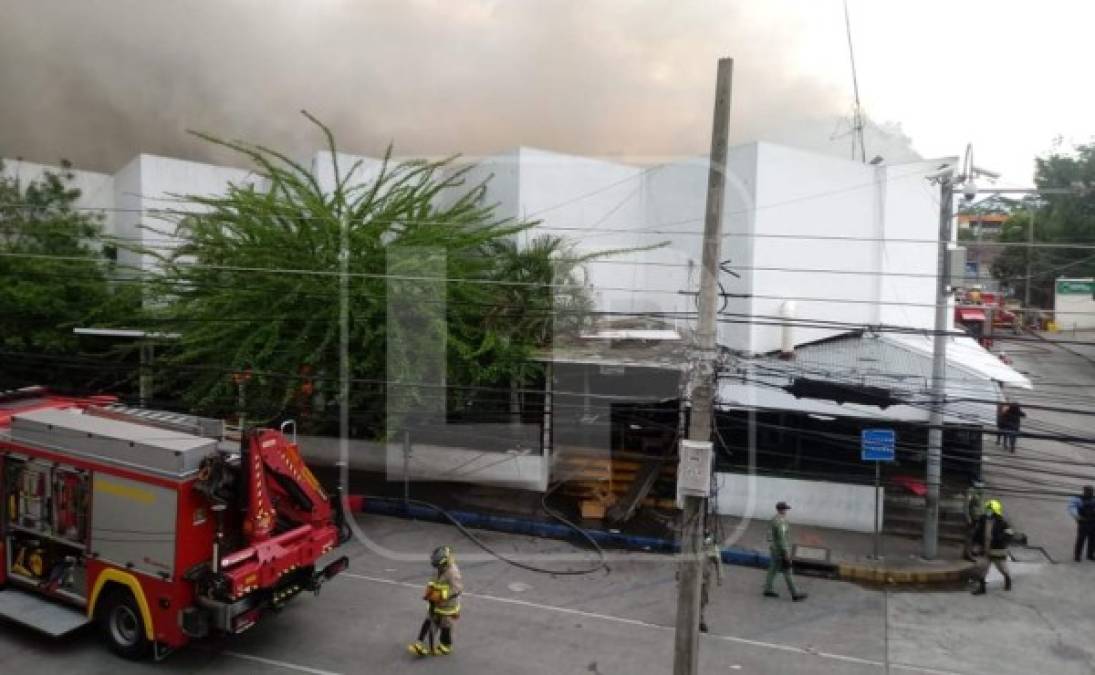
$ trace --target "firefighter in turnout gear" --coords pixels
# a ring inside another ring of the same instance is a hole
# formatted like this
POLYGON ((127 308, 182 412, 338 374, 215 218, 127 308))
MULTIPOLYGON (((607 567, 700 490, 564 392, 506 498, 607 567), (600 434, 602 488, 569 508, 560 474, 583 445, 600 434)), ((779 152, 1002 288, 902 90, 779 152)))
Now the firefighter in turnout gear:
POLYGON ((769 530, 770 560, 763 593, 764 597, 779 597, 773 587, 777 574, 782 574, 784 578, 793 601, 797 602, 807 599, 807 594, 798 592, 794 584, 792 572, 790 527, 785 514, 791 507, 786 503, 782 501, 776 504, 777 515, 771 520, 769 530))
POLYGON ((1002 505, 999 500, 992 499, 985 503, 985 512, 979 520, 974 539, 975 555, 979 556, 977 562, 978 582, 976 588, 971 592, 975 595, 981 595, 986 593, 986 578, 991 564, 1004 576, 1006 592, 1012 590, 1012 581, 1007 563, 1008 543, 1014 532, 1004 518, 1002 505))
POLYGON ((443 656, 451 654, 453 646, 452 633, 455 621, 459 618, 461 608, 459 598, 463 591, 462 576, 456 564, 453 549, 448 546, 440 546, 432 552, 430 562, 437 572, 427 585, 424 598, 428 603, 427 616, 421 627, 417 641, 408 646, 409 651, 418 656, 436 655, 443 656))

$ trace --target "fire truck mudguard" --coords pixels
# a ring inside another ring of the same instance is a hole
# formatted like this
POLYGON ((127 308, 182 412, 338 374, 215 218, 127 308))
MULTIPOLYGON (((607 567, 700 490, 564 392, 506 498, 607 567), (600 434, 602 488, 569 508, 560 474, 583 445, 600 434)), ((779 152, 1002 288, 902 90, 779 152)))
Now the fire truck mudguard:
POLYGON ((145 636, 150 641, 154 639, 154 634, 149 607, 145 594, 140 584, 134 575, 114 568, 105 568, 99 575, 94 585, 88 604, 88 617, 95 617, 104 588, 109 583, 117 584, 127 589, 133 596, 140 611, 140 618, 145 636))

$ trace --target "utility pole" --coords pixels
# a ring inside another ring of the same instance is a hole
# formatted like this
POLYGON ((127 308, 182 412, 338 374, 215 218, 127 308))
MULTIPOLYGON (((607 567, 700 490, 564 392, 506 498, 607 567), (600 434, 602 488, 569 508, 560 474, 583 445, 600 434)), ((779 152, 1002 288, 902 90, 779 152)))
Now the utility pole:
POLYGON ((1031 314, 1030 310, 1031 308, 1032 262, 1034 237, 1035 217, 1037 209, 1037 201, 1032 201, 1030 213, 1030 220, 1028 230, 1028 238, 1026 256, 1026 277, 1024 299, 1024 311, 1022 319, 1024 326, 1028 324, 1031 314))
POLYGON ((926 475, 927 491, 923 538, 923 558, 932 560, 937 556, 943 431, 944 416, 947 332, 948 291, 949 279, 948 250, 950 242, 953 212, 954 176, 953 171, 941 178, 941 190, 937 260, 937 280, 930 408, 926 475))
MULTIPOLYGON (((729 121, 733 59, 723 58, 718 61, 702 256, 698 322, 695 334, 695 361, 691 375, 690 391, 692 405, 688 434, 689 440, 710 444, 714 388, 714 361, 716 354, 717 296, 724 194, 729 136, 729 121)), ((682 550, 675 638, 674 675, 696 675, 698 667, 698 652, 702 554, 703 522, 706 515, 706 497, 684 496, 681 534, 682 550)))
POLYGON ((139 347, 139 405, 143 408, 147 407, 152 398, 153 382, 152 366, 154 358, 153 346, 151 342, 142 342, 139 347))

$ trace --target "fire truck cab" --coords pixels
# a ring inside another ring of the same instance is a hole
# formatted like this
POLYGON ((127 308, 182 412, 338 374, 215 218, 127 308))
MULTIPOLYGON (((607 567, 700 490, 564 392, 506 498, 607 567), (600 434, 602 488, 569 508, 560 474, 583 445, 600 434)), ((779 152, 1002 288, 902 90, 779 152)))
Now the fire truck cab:
POLYGON ((73 398, 52 395, 40 387, 0 393, 0 600, 0 616, 58 636, 95 622, 113 650, 126 657, 162 656, 194 639, 217 633, 239 633, 304 590, 314 590, 348 565, 341 557, 317 571, 318 562, 347 538, 339 500, 328 497, 300 458, 296 445, 275 429, 245 431, 240 442, 226 441, 224 425, 220 420, 124 407, 110 397, 73 398))

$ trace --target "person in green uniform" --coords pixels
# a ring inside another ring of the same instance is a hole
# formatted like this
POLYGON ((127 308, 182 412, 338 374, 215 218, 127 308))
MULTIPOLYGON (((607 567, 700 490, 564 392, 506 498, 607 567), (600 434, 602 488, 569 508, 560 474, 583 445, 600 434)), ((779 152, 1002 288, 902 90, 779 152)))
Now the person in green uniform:
POLYGON ((712 534, 706 533, 704 539, 704 546, 703 550, 704 558, 701 591, 700 618, 699 630, 704 633, 709 632, 705 617, 705 611, 710 599, 712 582, 722 586, 722 565, 721 552, 712 534))
POLYGON ((793 601, 798 602, 807 599, 807 593, 799 593, 794 584, 791 561, 791 546, 790 527, 785 513, 791 508, 786 502, 780 501, 776 506, 777 515, 771 520, 769 530, 770 560, 763 595, 767 597, 779 597, 772 586, 777 575, 782 573, 793 601))
POLYGON ((974 534, 982 515, 984 514, 985 494, 985 484, 979 480, 973 480, 967 494, 966 517, 966 536, 964 548, 964 557, 968 560, 974 561, 973 549, 975 548, 975 538, 974 534))

